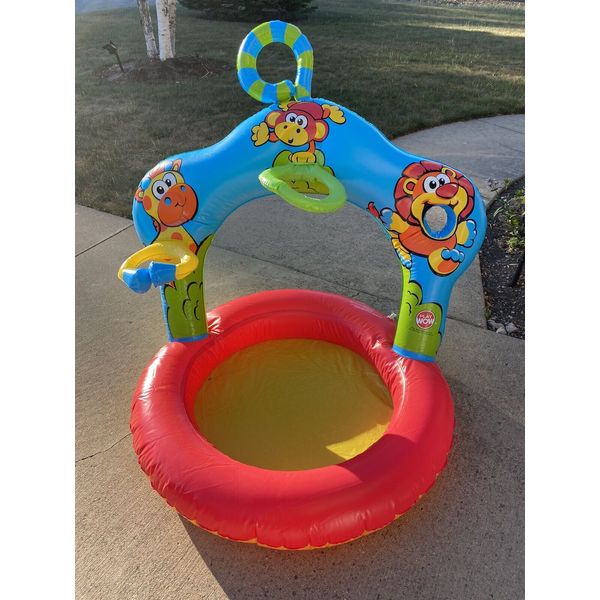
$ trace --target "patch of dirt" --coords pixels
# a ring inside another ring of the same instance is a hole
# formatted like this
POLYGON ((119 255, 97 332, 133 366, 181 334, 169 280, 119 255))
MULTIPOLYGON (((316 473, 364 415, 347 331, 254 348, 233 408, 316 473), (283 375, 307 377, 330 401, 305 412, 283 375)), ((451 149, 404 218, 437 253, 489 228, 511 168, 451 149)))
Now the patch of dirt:
POLYGON ((124 71, 122 72, 118 64, 107 65, 96 70, 95 74, 98 78, 115 83, 137 83, 141 82, 154 83, 161 83, 179 81, 217 75, 232 68, 230 63, 215 59, 196 56, 183 56, 163 61, 148 58, 133 60, 127 60, 122 63, 124 71))
POLYGON ((486 236, 480 254, 480 258, 488 324, 488 329, 496 331, 499 325, 506 326, 512 322, 518 330, 508 335, 525 339, 525 265, 515 284, 511 285, 521 262, 525 255, 525 248, 511 248, 511 229, 508 215, 519 215, 524 208, 518 196, 518 192, 525 189, 525 178, 520 178, 509 185, 501 192, 488 210, 488 226, 486 236))

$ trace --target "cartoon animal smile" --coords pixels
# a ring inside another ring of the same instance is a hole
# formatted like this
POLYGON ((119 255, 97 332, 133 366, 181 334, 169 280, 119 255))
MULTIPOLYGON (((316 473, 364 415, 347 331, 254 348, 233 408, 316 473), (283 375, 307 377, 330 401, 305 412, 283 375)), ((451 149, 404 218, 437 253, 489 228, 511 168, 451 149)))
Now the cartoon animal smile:
POLYGON ((325 104, 321 105, 315 102, 301 101, 299 102, 290 102, 267 114, 263 122, 253 127, 251 139, 257 147, 269 142, 275 142, 280 141, 292 147, 300 147, 308 144, 308 148, 304 151, 294 152, 289 155, 289 161, 294 162, 316 163, 316 143, 325 140, 329 132, 329 127, 327 120, 337 124, 345 124, 345 118, 342 111, 339 107, 325 104))
POLYGON ((197 248, 193 239, 182 226, 193 218, 198 208, 198 200, 194 189, 186 183, 180 171, 182 161, 178 159, 172 162, 161 163, 146 175, 137 190, 135 196, 136 200, 142 202, 145 212, 152 217, 158 234, 155 241, 178 240, 184 240, 193 252, 197 248))
MULTIPOLYGON (((459 216, 467 206, 469 199, 467 189, 451 181, 451 177, 456 177, 455 172, 444 167, 439 174, 417 179, 405 176, 401 191, 396 188, 396 197, 401 193, 412 194, 412 202, 410 206, 410 213, 429 237, 440 240, 449 238, 454 235, 459 223, 459 216), (440 230, 435 230, 426 218, 427 213, 434 207, 442 210, 445 216, 446 223, 440 230)), ((408 222, 412 221, 408 216, 408 222)))
POLYGON ((187 185, 178 169, 180 165, 174 163, 169 170, 154 175, 144 193, 142 201, 145 211, 165 227, 177 227, 192 219, 196 212, 198 206, 197 197, 191 186, 187 185))
MULTIPOLYGON (((183 183, 177 183, 173 182, 166 190, 162 184, 157 185, 157 190, 152 192, 159 201, 158 211, 157 212, 160 221, 167 226, 178 226, 190 220, 195 214, 197 207, 197 199, 195 194, 191 188, 183 183)), ((170 173, 164 176, 163 181, 169 186, 174 174, 170 173)))
POLYGON ((277 123, 274 128, 275 136, 280 140, 292 146, 300 146, 309 143, 310 140, 323 139, 326 130, 324 122, 317 122, 314 118, 309 120, 309 116, 300 112, 289 112, 285 114, 285 120, 277 123))
POLYGON ((118 273, 119 278, 129 287, 140 294, 146 291, 153 285, 174 287, 174 280, 184 279, 195 271, 200 261, 196 255, 198 247, 194 239, 183 226, 195 216, 198 208, 198 200, 195 190, 185 181, 181 171, 181 159, 163 161, 146 174, 140 183, 134 195, 135 201, 141 203, 146 214, 150 216, 157 234, 152 242, 129 257, 121 266, 118 273), (143 263, 149 263, 149 267, 142 267, 143 263))
POLYGON ((391 237, 395 249, 403 265, 410 269, 412 265, 411 253, 427 257, 430 268, 438 275, 447 275, 456 270, 464 258, 464 254, 457 245, 467 248, 472 245, 477 233, 475 221, 467 218, 474 208, 474 190, 471 183, 461 173, 437 163, 425 160, 407 165, 396 185, 394 193, 396 210, 385 208, 379 212, 372 201, 368 206, 369 211, 385 225, 391 237), (438 230, 426 218, 430 211, 435 208, 442 211, 445 221, 438 230))

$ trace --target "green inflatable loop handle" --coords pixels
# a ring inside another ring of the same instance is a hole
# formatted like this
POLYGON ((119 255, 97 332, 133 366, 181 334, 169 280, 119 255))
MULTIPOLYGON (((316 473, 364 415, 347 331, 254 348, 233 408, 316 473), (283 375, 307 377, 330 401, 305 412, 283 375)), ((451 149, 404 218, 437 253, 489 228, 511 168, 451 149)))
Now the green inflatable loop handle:
POLYGON ((295 207, 308 212, 322 213, 335 212, 346 203, 347 195, 344 187, 340 181, 328 171, 316 164, 290 164, 270 168, 260 173, 259 180, 263 187, 280 197, 285 201, 295 207), (329 192, 327 196, 317 199, 297 191, 287 182, 297 182, 299 181, 309 183, 316 181, 326 187, 329 192))

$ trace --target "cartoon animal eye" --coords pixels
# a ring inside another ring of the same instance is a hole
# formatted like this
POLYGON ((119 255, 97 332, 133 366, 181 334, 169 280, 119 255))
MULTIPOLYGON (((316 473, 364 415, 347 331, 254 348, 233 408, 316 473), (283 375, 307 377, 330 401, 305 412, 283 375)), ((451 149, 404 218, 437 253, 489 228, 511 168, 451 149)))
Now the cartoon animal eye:
POLYGON ((437 176, 437 180, 439 184, 439 186, 442 186, 450 182, 450 179, 448 175, 444 174, 441 174, 437 176))
POLYGON ((292 113, 287 113, 285 118, 286 122, 293 123, 295 123, 298 116, 296 113, 290 112, 292 113))
POLYGON ((432 176, 428 176, 425 180, 424 185, 424 189, 426 192, 433 191, 438 187, 438 180, 436 177, 432 176))
POLYGON ((299 115, 296 119, 296 125, 301 128, 305 129, 308 123, 307 119, 305 116, 299 115))
POLYGON ((166 183, 167 187, 170 187, 176 183, 176 179, 174 175, 170 173, 164 174, 163 181, 166 183))
POLYGON ((160 200, 162 197, 166 192, 168 188, 167 184, 162 180, 159 180, 154 183, 152 187, 152 192, 155 197, 160 200))

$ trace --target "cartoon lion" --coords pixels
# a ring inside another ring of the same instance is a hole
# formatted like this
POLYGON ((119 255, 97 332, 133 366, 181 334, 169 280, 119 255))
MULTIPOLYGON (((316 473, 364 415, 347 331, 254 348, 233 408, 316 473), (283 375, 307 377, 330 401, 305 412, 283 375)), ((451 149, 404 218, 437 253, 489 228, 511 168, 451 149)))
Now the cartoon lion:
POLYGON ((407 165, 395 187, 395 210, 384 208, 379 212, 372 201, 368 204, 368 210, 383 223, 391 236, 393 245, 403 265, 410 269, 412 265, 412 254, 427 257, 428 263, 433 272, 439 275, 448 275, 456 270, 465 257, 459 247, 470 248, 477 234, 475 221, 467 218, 474 208, 474 188, 464 175, 438 163, 424 160, 407 165), (427 213, 434 207, 445 216, 445 223, 439 229, 435 229, 426 217, 427 213))

